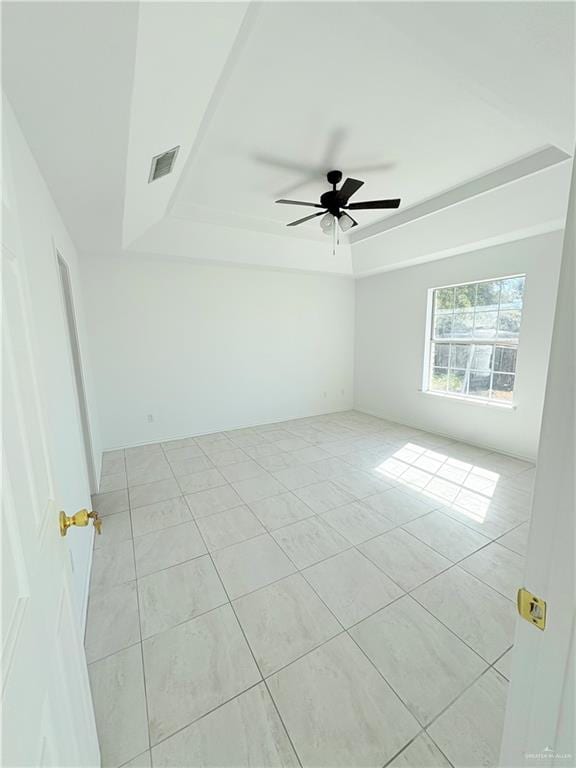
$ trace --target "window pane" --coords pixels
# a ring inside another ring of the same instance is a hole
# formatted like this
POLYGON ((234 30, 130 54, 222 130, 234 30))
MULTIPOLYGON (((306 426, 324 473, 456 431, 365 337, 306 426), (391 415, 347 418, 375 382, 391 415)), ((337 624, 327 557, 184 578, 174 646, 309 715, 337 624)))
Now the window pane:
POLYGON ((503 309, 522 308, 525 277, 518 277, 516 278, 511 278, 501 281, 502 286, 501 299, 501 308, 503 309))
POLYGON ((476 397, 488 397, 490 388, 490 374, 484 372, 472 371, 469 376, 468 393, 476 397))
POLYGON ((476 284, 470 284, 472 285, 457 286, 455 289, 455 306, 456 310, 474 309, 475 304, 476 288, 476 284))
POLYGON ((505 278, 497 278, 482 282, 432 289, 432 326, 428 376, 428 387, 431 391, 459 394, 465 397, 511 401, 515 382, 517 350, 521 319, 525 276, 505 278))
POLYGON ((505 374, 502 373, 498 374, 494 374, 493 379, 492 398, 500 400, 510 401, 512 400, 515 377, 514 374, 505 374))
POLYGON ((434 368, 433 371, 430 383, 430 389, 434 391, 446 391, 447 385, 448 374, 448 370, 443 368, 434 368))
POLYGON ((435 303, 435 311, 441 311, 452 310, 454 303, 454 288, 444 288, 442 289, 438 289, 434 291, 435 303))
POLYGON ((447 316, 440 315, 435 318, 434 325, 434 338, 449 338, 452 334, 452 315, 445 315, 447 316))
POLYGON ((498 311, 477 311, 475 317, 474 337, 479 338, 488 339, 496 337, 496 328, 498 316, 498 311))
POLYGON ((492 345, 475 345, 473 349, 472 362, 471 364, 474 369, 482 371, 491 371, 491 365, 493 349, 492 345))
POLYGON ((472 335, 474 316, 472 312, 465 312, 463 313, 458 313, 454 315, 452 334, 453 338, 470 338, 472 335))
POLYGON ((449 344, 435 344, 433 352, 433 363, 435 367, 443 367, 447 368, 449 363, 449 344))
POLYGON ((451 368, 466 369, 468 365, 469 356, 472 349, 472 345, 463 345, 455 344, 451 346, 451 368))
POLYGON ((513 348, 501 347, 496 347, 495 351, 494 366, 494 371, 509 372, 515 372, 516 366, 516 362, 517 350, 513 348))
POLYGON ((500 287, 501 283, 498 280, 493 282, 479 283, 477 289, 477 293, 476 306, 482 306, 486 308, 490 307, 494 309, 498 309, 500 293, 500 287))
POLYGON ((508 310, 506 311, 501 311, 499 316, 498 331, 498 338, 517 338, 519 334, 521 317, 521 310, 508 310))
POLYGON ((464 393, 465 381, 465 377, 466 375, 464 371, 455 371, 451 370, 449 374, 448 383, 448 391, 455 393, 464 393))

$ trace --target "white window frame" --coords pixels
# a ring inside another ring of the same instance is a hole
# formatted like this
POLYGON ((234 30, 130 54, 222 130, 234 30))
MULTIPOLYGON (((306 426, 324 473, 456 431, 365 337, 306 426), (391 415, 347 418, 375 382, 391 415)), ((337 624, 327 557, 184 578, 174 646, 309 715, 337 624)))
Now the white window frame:
MULTIPOLYGON (((463 344, 471 344, 467 341, 458 341, 453 339, 441 340, 434 339, 434 292, 438 290, 461 287, 516 278, 524 278, 524 286, 521 321, 523 317, 527 277, 526 273, 518 273, 437 286, 428 289, 427 296, 426 324, 424 358, 422 376, 422 384, 420 392, 427 395, 463 402, 468 404, 516 410, 517 404, 517 394, 516 390, 517 378, 517 361, 514 373, 514 382, 513 395, 511 401, 503 401, 492 398, 454 392, 431 390, 430 385, 433 366, 432 354, 434 343, 463 344)), ((475 345, 487 345, 512 348, 517 350, 517 360, 520 347, 520 332, 517 340, 498 339, 482 340, 473 340, 475 345)), ((491 368, 490 389, 491 391, 494 372, 491 368)))

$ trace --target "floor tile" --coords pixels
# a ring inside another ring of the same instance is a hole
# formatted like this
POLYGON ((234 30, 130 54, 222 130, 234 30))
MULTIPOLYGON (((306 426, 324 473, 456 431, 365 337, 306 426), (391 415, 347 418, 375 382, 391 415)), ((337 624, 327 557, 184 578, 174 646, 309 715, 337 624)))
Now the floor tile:
POLYGON ((414 520, 404 525, 404 529, 439 553, 453 562, 457 562, 490 543, 489 539, 476 532, 439 511, 435 511, 414 520))
POLYGON ((182 497, 177 497, 141 507, 132 507, 131 514, 133 533, 135 537, 172 526, 191 521, 192 515, 187 504, 182 497))
POLYGON ((490 669, 429 727, 429 734, 456 768, 465 768, 469 766, 497 766, 499 762, 499 754, 503 728, 508 685, 505 679, 490 669))
POLYGON ((151 768, 151 755, 150 751, 146 751, 121 766, 121 768, 151 768))
POLYGON ((261 678, 231 607, 226 605, 143 641, 144 665, 146 680, 151 741, 153 745, 188 724, 257 683, 261 678))
POLYGON ((103 475, 100 482, 98 489, 100 493, 113 491, 127 488, 127 480, 125 471, 119 471, 121 472, 111 474, 103 475))
POLYGON ((198 435, 195 439, 196 444, 200 446, 204 452, 218 452, 229 448, 233 448, 234 444, 230 441, 228 437, 222 433, 215 433, 199 436, 198 435))
POLYGON ((162 448, 160 443, 151 443, 132 447, 125 449, 125 456, 127 461, 132 461, 141 457, 147 457, 153 454, 162 454, 162 448))
POLYGON ((240 506, 198 519, 198 525, 209 551, 213 551, 232 545, 266 532, 264 528, 252 511, 247 506, 240 506))
POLYGON ((93 554, 90 591, 105 589, 136 579, 132 540, 120 542, 112 542, 106 546, 94 550, 93 554))
POLYGON ((449 762, 426 733, 422 733, 387 766, 387 768, 452 768, 449 762))
POLYGON ((142 655, 140 645, 135 645, 93 663, 88 666, 102 762, 102 766, 119 766, 148 749, 148 729, 146 719, 146 706, 142 665, 142 655))
POLYGON ((279 470, 273 473, 274 477, 283 485, 290 490, 292 490, 316 483, 318 482, 318 476, 310 466, 301 465, 279 470))
POLYGON ((206 555, 193 560, 152 574, 138 580, 138 589, 140 605, 140 616, 143 639, 195 617, 227 602, 227 597, 210 557, 206 555))
POLYGON ((129 509, 128 492, 126 489, 104 493, 95 494, 91 497, 93 509, 97 511, 100 517, 124 511, 129 509))
POLYGON ((94 548, 99 549, 113 542, 120 542, 130 540, 132 537, 130 511, 125 511, 106 516, 106 521, 102 520, 102 533, 94 535, 94 548))
POLYGON ((275 445, 282 450, 288 452, 299 450, 308 447, 310 444, 306 441, 300 438, 294 437, 289 437, 276 441, 271 441, 275 445))
POLYGON ((204 455, 202 450, 196 443, 194 438, 183 438, 185 439, 171 441, 167 443, 162 443, 162 446, 168 459, 178 460, 192 458, 204 455))
POLYGON ((526 516, 523 512, 498 506, 492 500, 477 494, 467 492, 460 495, 456 502, 442 507, 443 512, 459 522, 466 525, 490 539, 500 537, 526 520, 526 516))
POLYGON ((303 575, 343 625, 349 627, 383 607, 403 594, 401 589, 369 560, 356 550, 348 550, 310 567, 303 571, 303 575))
POLYGON ((359 545, 359 549, 401 587, 406 590, 411 590, 452 565, 450 561, 402 529, 394 529, 364 543, 359 545))
POLYGON ((358 499, 362 499, 368 496, 374 495, 390 488, 392 483, 377 478, 358 469, 351 468, 332 478, 332 482, 342 489, 358 499))
POLYGON ((128 484, 130 487, 149 484, 152 482, 169 479, 173 478, 173 472, 168 462, 162 459, 152 468, 140 468, 132 470, 128 469, 128 484))
POLYGON ((277 447, 272 444, 266 442, 262 442, 251 446, 244 446, 243 449, 247 455, 260 463, 260 460, 283 452, 277 447))
POLYGON ((278 495, 250 503, 250 507, 254 512, 266 528, 271 531, 283 526, 313 516, 314 512, 302 501, 292 493, 283 493, 278 495))
POLYGON ((314 517, 275 530, 272 534, 289 558, 301 569, 320 561, 350 547, 349 542, 324 521, 314 517))
POLYGON ((218 467, 223 467, 233 465, 248 460, 248 456, 241 448, 235 447, 231 447, 221 452, 215 453, 211 455, 212 462, 218 467))
POLYGON ((296 570, 294 566, 271 536, 266 534, 214 552, 213 556, 215 564, 231 599, 235 598, 271 583, 292 573, 296 570))
POLYGON ((192 514, 196 519, 244 504, 242 500, 230 485, 227 485, 191 494, 185 497, 192 514))
POLYGON ((279 494, 287 490, 272 475, 265 474, 234 482, 232 486, 244 501, 248 503, 279 494))
POLYGON ((359 624, 351 630, 351 634, 420 723, 425 726, 465 689, 468 685, 486 669, 487 664, 474 652, 409 596, 405 596, 359 624))
POLYGON ((85 647, 87 660, 89 663, 140 642, 140 632, 137 593, 135 580, 127 583, 106 589, 92 591, 89 597, 86 626, 85 647))
POLYGON ((523 584, 524 566, 524 558, 495 542, 460 562, 460 566, 465 570, 493 588, 509 599, 515 601, 518 589, 523 584))
POLYGON ((181 492, 179 486, 174 478, 170 478, 146 484, 134 486, 129 489, 131 507, 140 507, 180 496, 181 492))
POLYGON ((177 477, 177 481, 183 494, 191 494, 210 489, 222 486, 227 484, 227 480, 217 468, 203 470, 187 475, 177 477))
POLYGON ((241 462, 221 467, 221 472, 228 482, 234 482, 260 476, 258 475, 266 474, 266 470, 255 461, 251 460, 247 460, 241 462))
MULTIPOLYGON (((148 472, 152 473, 156 470, 169 468, 169 467, 163 451, 148 453, 140 453, 126 458, 126 468, 129 481, 134 473, 144 473, 148 472)), ((152 478, 148 481, 150 482, 155 478, 152 478)))
POLYGON ((298 768, 299 764, 281 721, 264 684, 259 684, 214 711, 166 740, 153 749, 154 768, 173 768, 177 766, 201 766, 245 768, 298 768))
POLYGON ((208 470, 214 468, 213 462, 206 456, 197 456, 192 458, 176 460, 170 460, 170 467, 176 478, 208 470))
POLYGON ((413 597, 487 661, 492 662, 512 645, 516 618, 515 607, 512 603, 490 587, 464 571, 458 565, 454 567, 423 585, 413 592, 413 597))
POLYGON ((292 452, 292 454, 301 464, 307 464, 318 461, 325 458, 329 458, 330 454, 322 448, 317 446, 309 446, 292 452))
POLYGON ((329 480, 339 475, 340 473, 349 469, 349 465, 337 457, 332 457, 324 459, 315 462, 311 465, 318 477, 325 480, 329 480))
POLYGON ((237 599, 234 603, 235 610, 263 675, 267 676, 306 653, 340 632, 342 628, 325 605, 300 574, 294 574, 282 580, 237 599))
POLYGON ((275 449, 275 453, 267 456, 262 456, 255 459, 261 466, 269 472, 277 471, 286 468, 297 466, 301 466, 301 463, 295 454, 284 452, 270 444, 270 448, 275 449))
POLYGON ((418 495, 394 488, 375 495, 365 498, 364 503, 383 514, 394 523, 401 525, 428 513, 441 506, 440 502, 428 499, 424 496, 418 497, 418 495))
POLYGON ((527 552, 529 529, 529 522, 526 522, 511 531, 498 539, 498 543, 522 556, 525 556, 527 552))
POLYGON ((355 501, 322 514, 321 518, 353 544, 359 544, 384 532, 396 526, 382 514, 359 501, 355 501))
POLYGON ((494 668, 498 670, 507 680, 510 680, 511 675, 511 671, 512 659, 513 648, 511 648, 494 664, 494 668))
POLYGON ((306 766, 382 766, 418 733, 419 725, 355 644, 347 635, 340 635, 272 676, 267 682, 302 763, 306 766))
POLYGON ((136 569, 138 578, 154 572, 192 559, 206 553, 206 548, 195 522, 191 521, 183 524, 152 532, 134 539, 134 546, 136 569))
POLYGON ((102 465, 101 470, 102 476, 113 474, 125 471, 125 465, 124 450, 119 450, 117 451, 112 451, 103 453, 102 458, 102 465))
POLYGON ((296 490, 296 495, 310 507, 315 513, 319 514, 348 503, 354 501, 354 497, 349 493, 339 488, 332 481, 324 481, 296 490))

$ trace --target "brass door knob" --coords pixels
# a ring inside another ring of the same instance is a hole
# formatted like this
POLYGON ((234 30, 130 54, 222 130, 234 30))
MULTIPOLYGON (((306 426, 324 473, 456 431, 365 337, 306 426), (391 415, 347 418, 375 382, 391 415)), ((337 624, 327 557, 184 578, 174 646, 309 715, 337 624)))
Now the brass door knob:
POLYGON ((93 520, 93 524, 98 534, 101 534, 102 522, 99 517, 97 512, 83 509, 71 516, 67 516, 64 511, 61 511, 59 515, 59 526, 61 536, 66 536, 68 530, 71 526, 84 527, 88 525, 91 518, 93 520))

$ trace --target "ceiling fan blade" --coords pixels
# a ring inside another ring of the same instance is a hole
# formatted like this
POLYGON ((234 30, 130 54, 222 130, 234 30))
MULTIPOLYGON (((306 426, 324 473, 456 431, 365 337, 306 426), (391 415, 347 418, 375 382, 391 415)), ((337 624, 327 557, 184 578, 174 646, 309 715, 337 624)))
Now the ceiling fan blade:
POLYGON ((393 199, 381 200, 352 203, 345 207, 352 210, 383 209, 394 209, 399 207, 401 200, 400 198, 393 199))
POLYGON ((338 199, 342 204, 346 204, 351 196, 365 183, 359 180, 354 179, 349 177, 344 182, 341 187, 337 192, 338 199))
POLYGON ((296 205, 312 207, 320 208, 324 207, 319 204, 316 204, 308 202, 296 201, 284 199, 280 199, 275 201, 275 203, 296 205))
POLYGON ((287 224, 286 226, 295 226, 310 220, 319 216, 323 216, 326 212, 327 211, 323 210, 319 212, 303 218, 299 219, 287 224))

